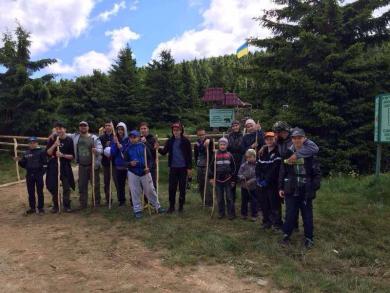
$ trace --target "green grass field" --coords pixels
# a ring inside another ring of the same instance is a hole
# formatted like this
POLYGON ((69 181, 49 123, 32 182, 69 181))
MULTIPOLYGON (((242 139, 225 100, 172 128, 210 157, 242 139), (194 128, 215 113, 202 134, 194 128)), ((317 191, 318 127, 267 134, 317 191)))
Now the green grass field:
MULTIPOLYGON (((107 220, 118 223, 123 230, 131 231, 132 235, 142 240, 150 249, 159 251, 162 255, 165 264, 169 266, 188 266, 200 263, 205 264, 224 264, 233 265, 240 276, 271 280, 273 286, 293 292, 390 292, 390 175, 382 175, 379 182, 375 184, 373 177, 340 177, 324 179, 321 189, 314 203, 315 217, 315 246, 310 252, 302 248, 303 231, 293 235, 293 245, 288 248, 282 247, 277 243, 281 235, 273 231, 264 231, 260 229, 260 222, 254 223, 237 219, 232 221, 210 218, 210 210, 201 206, 200 195, 196 192, 195 175, 191 190, 187 195, 187 201, 184 214, 146 216, 141 220, 136 222, 128 209, 114 208, 110 210, 103 208, 98 210, 107 220)), ((167 207, 167 178, 166 161, 161 161, 160 198, 164 206, 167 207)), ((4 183, 10 174, 2 172, 0 180, 4 183)), ((239 198, 236 207, 238 212, 240 202, 239 198)), ((5 162, 13 167, 13 163, 5 162)))
MULTIPOLYGON (((6 153, 0 153, 0 184, 17 181, 17 175, 16 170, 15 161, 12 160, 12 156, 10 154, 6 153)), ((20 168, 19 167, 21 179, 24 179, 25 174, 24 169, 20 168)))

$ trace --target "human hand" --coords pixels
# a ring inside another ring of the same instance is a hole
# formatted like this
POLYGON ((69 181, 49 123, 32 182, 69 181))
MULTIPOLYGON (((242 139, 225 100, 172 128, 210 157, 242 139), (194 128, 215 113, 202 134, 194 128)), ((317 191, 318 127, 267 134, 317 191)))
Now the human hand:
POLYGON ((282 190, 279 191, 279 196, 282 198, 286 197, 285 196, 285 192, 282 190))

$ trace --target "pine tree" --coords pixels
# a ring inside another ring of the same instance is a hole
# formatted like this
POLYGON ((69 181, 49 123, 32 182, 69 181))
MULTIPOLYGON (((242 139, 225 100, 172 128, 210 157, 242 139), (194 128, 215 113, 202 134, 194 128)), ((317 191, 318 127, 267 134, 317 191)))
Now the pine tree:
POLYGON ((47 107, 51 100, 51 96, 45 84, 53 77, 49 75, 33 79, 32 75, 36 72, 57 61, 50 59, 43 59, 36 61, 31 61, 29 48, 31 44, 30 38, 30 34, 20 26, 17 26, 14 37, 11 33, 3 33, 3 47, 0 48, 0 65, 6 68, 5 73, 0 73, 0 130, 7 133, 11 130, 19 134, 41 133, 42 129, 48 129, 52 109, 47 107))
POLYGON ((278 109, 275 119, 285 119, 293 125, 298 125, 306 129, 321 147, 321 155, 326 171, 333 170, 348 171, 352 169, 367 170, 373 157, 372 129, 373 117, 373 97, 380 92, 390 90, 388 80, 388 72, 390 65, 380 54, 370 58, 370 54, 376 49, 381 51, 384 43, 389 41, 389 23, 390 15, 388 11, 377 19, 371 15, 374 10, 389 3, 389 1, 371 1, 359 0, 343 6, 336 0, 312 1, 298 1, 276 0, 275 3, 284 5, 280 8, 268 11, 260 20, 264 26, 272 30, 274 36, 266 39, 254 39, 250 42, 266 51, 254 61, 255 69, 251 76, 260 81, 259 90, 267 108, 278 109))

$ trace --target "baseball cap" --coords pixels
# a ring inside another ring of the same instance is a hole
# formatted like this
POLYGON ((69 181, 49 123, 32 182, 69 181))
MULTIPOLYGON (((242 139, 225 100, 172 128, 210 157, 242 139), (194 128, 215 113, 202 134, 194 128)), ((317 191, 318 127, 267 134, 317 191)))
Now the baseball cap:
POLYGON ((136 130, 132 130, 129 135, 130 136, 139 137, 140 135, 140 133, 136 130))
POLYGON ((36 136, 32 136, 28 138, 28 142, 30 143, 31 142, 36 142, 38 140, 36 136))
POLYGON ((292 131, 291 136, 294 137, 299 137, 297 136, 305 137, 305 133, 303 129, 296 127, 292 129, 292 131))
POLYGON ((275 133, 273 132, 266 132, 264 136, 265 138, 268 137, 275 137, 275 133))
POLYGON ((82 125, 89 126, 87 122, 85 121, 81 121, 79 124, 80 127, 82 125))

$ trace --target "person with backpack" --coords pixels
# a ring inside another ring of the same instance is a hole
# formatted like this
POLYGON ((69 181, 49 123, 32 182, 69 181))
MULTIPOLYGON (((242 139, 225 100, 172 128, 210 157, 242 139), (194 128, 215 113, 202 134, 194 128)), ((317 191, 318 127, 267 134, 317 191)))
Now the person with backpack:
POLYGON ((26 212, 26 214, 32 214, 37 212, 36 208, 38 208, 38 213, 44 213, 44 196, 43 192, 44 184, 43 177, 46 170, 47 164, 47 160, 46 151, 42 148, 38 146, 37 138, 34 136, 28 138, 28 150, 24 152, 22 158, 16 157, 15 160, 18 161, 19 166, 26 169, 26 182, 28 194, 28 199, 30 208, 26 212), (36 200, 35 193, 35 189, 37 194, 37 198, 36 200), (38 206, 36 205, 38 200, 38 206))
POLYGON ((302 149, 306 139, 305 131, 299 128, 293 128, 291 134, 293 145, 289 148, 284 156, 280 169, 279 176, 279 196, 285 200, 286 206, 286 215, 285 222, 283 226, 283 234, 282 244, 289 244, 290 240, 296 221, 296 215, 300 210, 304 226, 304 236, 305 234, 304 244, 306 248, 310 248, 314 245, 313 224, 313 207, 312 203, 320 186, 321 177, 320 166, 318 158, 314 155, 291 162, 287 159, 297 152, 302 149))

